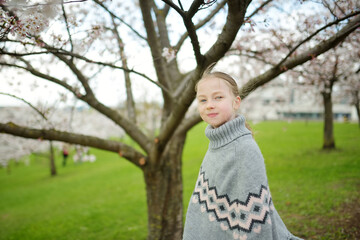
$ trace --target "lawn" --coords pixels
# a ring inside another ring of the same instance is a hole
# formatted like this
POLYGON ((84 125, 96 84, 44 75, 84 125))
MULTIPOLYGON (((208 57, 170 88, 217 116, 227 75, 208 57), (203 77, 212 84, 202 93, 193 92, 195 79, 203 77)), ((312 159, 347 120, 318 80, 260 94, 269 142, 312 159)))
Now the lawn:
MULTIPOLYGON (((145 239, 147 234, 146 200, 142 172, 131 164, 112 153, 91 149, 91 153, 97 155, 97 162, 76 164, 69 160, 67 167, 61 167, 61 155, 57 156, 58 177, 50 177, 47 159, 38 155, 30 156, 30 166, 26 166, 22 163, 11 163, 10 174, 4 169, 0 169, 0 239, 48 239, 73 239, 79 240, 102 239, 145 239)), ((360 193, 360 130, 356 124, 335 124, 335 135, 337 150, 330 152, 321 151, 323 125, 319 122, 263 122, 252 125, 255 137, 264 155, 274 204, 291 232, 307 239, 351 239, 351 228, 344 223, 351 221, 352 209, 344 210, 348 207, 359 207, 358 200, 360 193)), ((200 124, 189 132, 183 156, 184 210, 186 208, 195 183, 202 158, 207 148, 208 141, 204 135, 204 124, 200 124)))

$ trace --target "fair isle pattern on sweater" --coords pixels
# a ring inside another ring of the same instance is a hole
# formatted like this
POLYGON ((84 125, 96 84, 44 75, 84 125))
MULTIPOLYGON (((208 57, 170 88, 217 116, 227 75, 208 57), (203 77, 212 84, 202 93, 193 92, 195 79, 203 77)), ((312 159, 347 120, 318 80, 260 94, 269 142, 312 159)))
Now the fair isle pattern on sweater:
POLYGON ((240 235, 241 232, 249 233, 250 232, 261 233, 261 224, 271 224, 271 220, 269 216, 270 210, 272 207, 272 202, 270 193, 267 187, 262 185, 259 193, 249 193, 245 201, 237 199, 231 201, 227 195, 218 195, 216 188, 209 186, 209 182, 205 177, 205 173, 201 169, 193 195, 192 202, 201 204, 200 205, 201 212, 207 212, 209 215, 209 221, 217 221, 223 231, 232 230, 238 230, 233 233, 234 239, 246 239, 246 234, 240 235), (256 227, 254 227, 255 223, 258 223, 256 227))

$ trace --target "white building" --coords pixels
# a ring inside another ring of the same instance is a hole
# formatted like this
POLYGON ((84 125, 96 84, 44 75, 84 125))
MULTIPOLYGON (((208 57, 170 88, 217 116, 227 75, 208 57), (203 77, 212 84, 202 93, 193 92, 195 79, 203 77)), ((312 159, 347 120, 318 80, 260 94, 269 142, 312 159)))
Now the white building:
MULTIPOLYGON (((322 97, 315 91, 316 89, 302 86, 286 87, 279 85, 273 85, 260 88, 251 93, 247 98, 245 98, 240 109, 243 114, 249 119, 254 121, 273 120, 287 120, 291 119, 312 120, 323 120, 324 109, 322 97)), ((353 122, 357 121, 357 116, 355 107, 349 104, 346 99, 337 99, 333 101, 333 113, 335 121, 341 121, 348 120, 353 122)))

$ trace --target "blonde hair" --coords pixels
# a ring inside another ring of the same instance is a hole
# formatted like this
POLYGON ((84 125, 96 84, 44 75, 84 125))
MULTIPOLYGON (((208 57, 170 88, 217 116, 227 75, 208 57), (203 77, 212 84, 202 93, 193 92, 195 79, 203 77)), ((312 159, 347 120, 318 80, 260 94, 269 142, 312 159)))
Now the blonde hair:
POLYGON ((205 69, 205 70, 202 75, 202 76, 198 82, 195 86, 195 92, 197 92, 199 82, 207 78, 213 77, 221 79, 225 81, 228 85, 231 91, 234 95, 235 97, 240 95, 239 94, 238 86, 237 84, 233 77, 226 73, 217 71, 212 72, 213 69, 216 64, 216 62, 211 64, 205 69))
MULTIPOLYGON (((207 67, 203 73, 200 79, 195 86, 195 92, 197 92, 198 88, 198 84, 203 80, 208 78, 213 77, 221 79, 225 81, 229 87, 231 91, 235 97, 239 96, 240 97, 239 91, 237 83, 233 77, 232 77, 228 74, 223 72, 217 71, 212 72, 213 69, 216 64, 216 62, 214 62, 207 67)), ((250 130, 253 137, 254 137, 254 135, 251 127, 250 126, 246 120, 245 122, 245 126, 250 130)))

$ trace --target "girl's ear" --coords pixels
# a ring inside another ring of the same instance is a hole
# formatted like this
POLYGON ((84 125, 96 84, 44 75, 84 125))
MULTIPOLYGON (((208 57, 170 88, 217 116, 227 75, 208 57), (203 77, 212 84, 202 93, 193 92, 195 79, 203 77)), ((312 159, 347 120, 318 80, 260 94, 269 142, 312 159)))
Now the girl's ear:
POLYGON ((236 97, 233 103, 234 110, 238 110, 240 108, 241 100, 240 96, 236 96, 236 97))

